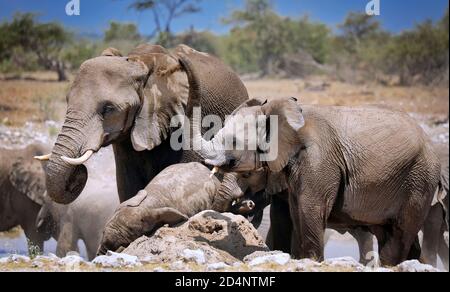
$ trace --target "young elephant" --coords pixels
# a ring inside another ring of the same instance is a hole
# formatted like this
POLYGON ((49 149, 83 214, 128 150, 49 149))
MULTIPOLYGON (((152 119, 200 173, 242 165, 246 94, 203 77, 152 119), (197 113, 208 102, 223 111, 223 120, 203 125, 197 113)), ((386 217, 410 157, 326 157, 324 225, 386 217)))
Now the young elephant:
POLYGON ((42 205, 45 191, 45 174, 40 162, 34 160, 32 157, 42 155, 49 150, 43 145, 34 144, 22 149, 0 149, 0 232, 6 232, 17 226, 22 228, 28 240, 28 245, 29 251, 35 252, 37 247, 42 253, 44 246, 44 242, 50 239, 53 235, 51 230, 52 220, 51 216, 42 217, 41 232, 36 229, 35 223, 38 213, 42 205))
MULTIPOLYGON (((108 251, 120 251, 141 236, 151 234, 162 226, 167 225, 173 226, 204 210, 213 209, 213 205, 222 206, 227 205, 231 210, 231 203, 220 201, 225 198, 216 198, 215 195, 220 184, 219 180, 215 177, 210 175, 210 170, 206 167, 199 163, 188 163, 186 164, 176 164, 165 169, 151 181, 145 189, 139 192, 136 196, 120 205, 114 215, 105 227, 98 254, 104 254, 108 251)), ((248 212, 252 207, 252 203, 246 201, 240 206, 234 206, 235 212, 248 212)), ((224 209, 215 211, 230 211, 224 209)))
MULTIPOLYGON (((404 113, 373 106, 359 107, 332 107, 310 106, 300 107, 295 97, 270 101, 251 100, 244 104, 226 121, 225 126, 211 141, 205 141, 201 134, 201 121, 197 115, 193 116, 193 145, 203 145, 198 152, 210 165, 232 172, 254 171, 266 166, 273 173, 282 172, 287 178, 290 215, 292 220, 295 245, 293 251, 295 257, 324 260, 324 231, 327 226, 348 228, 365 227, 375 234, 379 243, 380 259, 383 265, 395 266, 409 258, 420 257, 418 234, 430 209, 434 194, 438 186, 440 174, 439 160, 428 137, 413 118, 404 113), (237 135, 235 129, 256 128, 256 123, 249 127, 242 127, 243 117, 250 117, 267 127, 258 129, 256 137, 258 146, 269 146, 251 148, 251 141, 241 137, 253 137, 237 135), (228 150, 226 146, 231 144, 244 144, 246 150, 228 150), (277 118, 278 123, 274 122, 272 117, 277 118)), ((200 107, 200 100, 211 93, 199 86, 203 82, 197 77, 195 64, 186 59, 181 59, 190 83, 190 99, 193 107, 200 107)))
POLYGON ((45 196, 43 205, 37 217, 36 223, 38 229, 41 229, 45 219, 44 218, 49 217, 53 218, 53 228, 56 241, 57 239, 56 255, 60 257, 66 256, 68 252, 74 251, 78 251, 78 241, 82 240, 85 245, 88 259, 91 260, 95 258, 98 246, 99 246, 105 225, 112 216, 119 203, 117 195, 111 194, 111 191, 94 189, 95 186, 88 183, 87 187, 79 197, 71 205, 61 205, 54 202, 47 196, 45 196))

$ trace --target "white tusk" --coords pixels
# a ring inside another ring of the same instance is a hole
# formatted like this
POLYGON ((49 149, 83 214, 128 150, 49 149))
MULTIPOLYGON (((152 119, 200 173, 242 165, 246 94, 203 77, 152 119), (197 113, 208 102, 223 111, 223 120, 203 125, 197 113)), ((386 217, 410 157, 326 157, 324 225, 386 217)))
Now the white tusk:
POLYGON ((219 172, 219 167, 216 166, 216 168, 215 166, 211 172, 210 178, 212 178, 215 174, 219 172))
POLYGON ((43 161, 42 162, 50 160, 51 156, 51 154, 46 154, 48 155, 39 156, 35 156, 34 159, 39 161, 43 161))
POLYGON ((90 159, 94 152, 92 150, 88 150, 82 157, 76 158, 70 158, 63 156, 61 156, 61 159, 67 163, 71 165, 77 166, 83 164, 90 159))

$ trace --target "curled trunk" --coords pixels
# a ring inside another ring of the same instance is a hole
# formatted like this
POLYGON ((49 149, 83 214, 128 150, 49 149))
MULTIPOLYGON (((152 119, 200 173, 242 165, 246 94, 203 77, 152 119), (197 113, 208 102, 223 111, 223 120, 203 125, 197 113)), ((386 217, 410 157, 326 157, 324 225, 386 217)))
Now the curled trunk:
POLYGON ((213 200, 212 209, 218 212, 229 212, 231 209, 233 201, 237 199, 242 197, 244 193, 238 183, 236 174, 230 173, 226 173, 220 186, 213 200))
MULTIPOLYGON (((239 77, 228 67, 215 58, 210 56, 205 56, 201 54, 189 55, 181 55, 180 60, 181 64, 187 75, 189 84, 189 97, 187 109, 187 115, 192 117, 193 134, 192 139, 195 151, 206 160, 208 164, 219 166, 225 163, 225 153, 222 146, 222 134, 220 131, 213 140, 209 141, 204 140, 202 136, 202 127, 201 114, 194 111, 210 101, 221 101, 223 106, 228 107, 234 105, 235 108, 247 100, 248 100, 248 94, 246 89, 239 77)), ((212 112, 221 112, 221 109, 216 109, 212 112)), ((221 116, 222 122, 225 117, 221 116)))
POLYGON ((85 125, 90 123, 75 119, 67 118, 61 132, 58 137, 54 147, 49 161, 46 166, 46 181, 47 193, 50 198, 57 203, 64 204, 69 204, 76 200, 83 190, 86 184, 88 177, 87 168, 83 165, 74 166, 64 161, 61 157, 69 157, 73 158, 80 157, 86 151, 85 148, 87 144, 86 133, 90 133, 86 129, 85 125))

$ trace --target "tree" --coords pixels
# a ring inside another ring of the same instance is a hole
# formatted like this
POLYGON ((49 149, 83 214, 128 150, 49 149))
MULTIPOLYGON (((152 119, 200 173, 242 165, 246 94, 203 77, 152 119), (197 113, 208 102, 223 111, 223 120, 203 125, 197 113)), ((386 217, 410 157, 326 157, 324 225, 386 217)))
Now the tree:
POLYGON ((155 29, 152 35, 156 35, 160 44, 164 46, 171 46, 174 38, 171 27, 174 19, 179 18, 185 15, 199 12, 200 8, 198 4, 201 0, 134 0, 130 7, 138 11, 143 11, 150 10, 152 14, 155 26, 155 29))
POLYGON ((199 51, 206 52, 213 55, 219 55, 219 38, 211 32, 205 31, 202 32, 196 31, 192 26, 191 29, 187 31, 176 36, 175 41, 174 39, 175 44, 184 44, 189 46, 199 51))
POLYGON ((374 18, 376 17, 370 15, 351 12, 345 20, 343 24, 339 25, 339 27, 342 31, 345 37, 352 39, 357 42, 372 36, 380 31, 381 26, 379 22, 374 18))
POLYGON ((141 37, 135 24, 129 23, 123 23, 112 21, 109 28, 105 33, 104 40, 106 42, 110 42, 116 40, 121 40, 138 41, 142 38, 141 37))
POLYGON ((2 24, 0 31, 0 43, 3 43, 0 56, 3 60, 6 57, 11 58, 16 65, 22 67, 27 65, 24 62, 23 54, 34 54, 39 65, 45 69, 55 71, 58 75, 58 80, 63 81, 67 80, 64 61, 62 59, 61 52, 64 46, 71 40, 71 36, 62 26, 57 23, 37 23, 34 14, 29 13, 25 14, 16 14, 11 22, 2 24))
POLYGON ((251 37, 247 40, 242 41, 252 41, 252 45, 232 44, 235 46, 253 50, 256 55, 258 66, 262 71, 262 75, 272 75, 280 56, 286 51, 286 39, 287 34, 286 23, 280 16, 273 11, 272 6, 272 2, 268 0, 247 0, 245 4, 244 10, 237 10, 233 12, 230 17, 223 21, 228 24, 234 24, 238 27, 231 31, 231 35, 247 35, 251 37))

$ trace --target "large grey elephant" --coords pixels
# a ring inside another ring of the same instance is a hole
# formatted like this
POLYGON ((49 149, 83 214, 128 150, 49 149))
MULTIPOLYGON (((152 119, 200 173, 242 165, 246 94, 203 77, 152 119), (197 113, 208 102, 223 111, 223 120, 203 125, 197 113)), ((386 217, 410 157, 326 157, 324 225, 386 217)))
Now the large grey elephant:
POLYGON ((213 114, 223 119, 248 98, 246 89, 236 74, 215 57, 194 50, 183 45, 170 52, 159 46, 143 45, 138 47, 125 58, 116 49, 108 49, 101 56, 84 62, 67 96, 68 105, 65 122, 56 142, 51 155, 41 156, 41 160, 49 160, 46 169, 47 190, 50 197, 58 203, 68 204, 74 201, 82 191, 88 178, 87 168, 83 164, 102 147, 112 144, 114 149, 119 197, 122 203, 132 197, 145 187, 159 172, 171 165, 181 162, 200 161, 199 157, 193 151, 173 150, 170 144, 170 137, 177 128, 171 128, 170 123, 173 117, 187 113, 189 87, 186 75, 179 63, 181 55, 198 66, 198 74, 203 77, 202 87, 212 93, 200 101, 203 116, 213 114))
POLYGON ((53 223, 51 216, 42 217, 41 232, 38 231, 35 225, 36 219, 40 209, 44 201, 45 185, 45 174, 40 162, 34 160, 32 157, 42 155, 49 149, 43 145, 34 144, 22 149, 9 150, 7 149, 0 149, 0 232, 8 231, 15 227, 19 226, 23 229, 28 241, 28 248, 30 253, 42 252, 44 247, 44 242, 50 239, 53 236, 51 227, 53 223))
POLYGON ((54 202, 47 196, 45 196, 43 205, 36 219, 37 228, 41 229, 46 217, 53 217, 53 224, 54 236, 57 241, 56 255, 60 257, 65 257, 67 253, 72 251, 79 252, 78 245, 80 239, 85 245, 88 259, 91 260, 95 258, 97 249, 100 244, 102 234, 107 222, 112 216, 116 208, 119 204, 119 198, 109 192, 101 189, 93 191, 88 187, 71 205, 61 205, 54 202))
MULTIPOLYGON (((293 225, 295 246, 291 249, 295 257, 322 260, 324 255, 324 231, 326 227, 367 227, 378 238, 381 263, 387 265, 396 265, 407 259, 421 256, 418 234, 430 209, 434 194, 438 186, 440 171, 439 160, 428 137, 416 122, 406 114, 374 106, 346 108, 340 107, 300 106, 295 98, 288 98, 267 102, 251 100, 241 106, 211 141, 205 141, 200 133, 201 121, 194 116, 193 125, 194 129, 193 142, 203 147, 198 152, 209 164, 228 172, 254 171, 264 166, 274 173, 283 172, 287 179, 289 208, 293 225), (262 117, 267 127, 258 129, 257 145, 263 145, 266 140, 271 143, 268 149, 250 147, 249 140, 240 141, 234 130, 244 121, 239 116, 253 116, 257 120, 262 117), (248 146, 245 150, 227 150, 226 145, 231 142, 248 146), (271 131, 270 117, 277 117, 278 131, 271 131), (269 156, 278 147, 275 159, 263 162, 262 157, 269 156)), ((190 98, 192 106, 198 106, 201 99, 210 94, 199 86, 202 82, 196 73, 196 67, 187 59, 182 59, 182 64, 187 72, 190 85, 190 98)))
POLYGON ((250 201, 244 201, 232 205, 232 198, 219 196, 216 195, 221 183, 216 177, 210 175, 210 170, 205 166, 199 163, 194 162, 173 165, 165 169, 150 182, 148 186, 134 197, 120 205, 106 226, 98 253, 103 255, 108 251, 120 251, 128 246, 135 240, 144 235, 149 235, 153 233, 159 228, 165 225, 173 226, 204 210, 213 210, 221 212, 232 211, 237 214, 245 215, 250 213, 254 207, 254 203, 250 201), (220 206, 222 210, 217 210, 214 206, 220 206))

